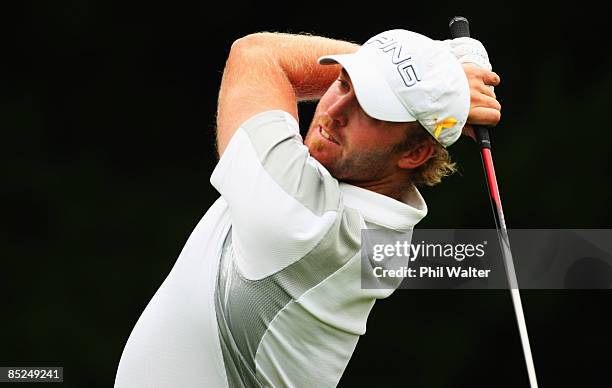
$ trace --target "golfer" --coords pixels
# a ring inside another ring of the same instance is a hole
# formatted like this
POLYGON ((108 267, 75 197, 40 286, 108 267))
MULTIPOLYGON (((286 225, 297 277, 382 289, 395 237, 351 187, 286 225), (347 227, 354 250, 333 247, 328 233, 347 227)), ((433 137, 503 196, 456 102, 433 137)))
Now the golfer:
POLYGON ((491 87, 499 84, 499 77, 492 71, 483 45, 473 39, 463 38, 441 42, 407 30, 391 30, 376 35, 361 46, 322 37, 258 32, 235 41, 230 50, 218 95, 217 132, 218 163, 209 181, 221 193, 191 234, 173 268, 140 317, 125 346, 116 375, 115 387, 336 387, 366 327, 367 318, 376 300, 388 297, 394 289, 362 289, 360 263, 361 229, 375 229, 409 232, 428 212, 417 186, 434 185, 455 169, 446 148, 471 128, 467 124, 497 125, 501 108, 491 87), (298 101, 320 100, 304 141, 298 126, 298 101))

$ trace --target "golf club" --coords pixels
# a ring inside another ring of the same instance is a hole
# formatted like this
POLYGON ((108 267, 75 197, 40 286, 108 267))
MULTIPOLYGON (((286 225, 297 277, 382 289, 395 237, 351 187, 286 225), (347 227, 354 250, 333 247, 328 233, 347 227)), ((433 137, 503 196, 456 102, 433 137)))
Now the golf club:
MULTIPOLYGON (((476 138, 481 150, 481 155, 495 220, 498 237, 500 242, 502 255, 512 298, 526 364, 531 388, 537 388, 537 381, 522 304, 511 252, 510 245, 499 192, 491 152, 491 145, 488 128, 480 126, 474 126, 474 130, 476 138)), ((454 16, 449 23, 451 38, 470 37, 469 23, 466 18, 459 16, 454 16)))

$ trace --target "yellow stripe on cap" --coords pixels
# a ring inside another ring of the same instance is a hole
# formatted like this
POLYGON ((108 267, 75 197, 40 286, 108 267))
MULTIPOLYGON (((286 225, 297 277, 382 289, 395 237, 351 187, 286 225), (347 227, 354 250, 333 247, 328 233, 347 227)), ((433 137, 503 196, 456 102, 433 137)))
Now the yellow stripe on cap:
POLYGON ((434 134, 434 138, 437 140, 441 133, 444 128, 450 128, 457 124, 457 120, 454 118, 450 117, 436 124, 434 134))

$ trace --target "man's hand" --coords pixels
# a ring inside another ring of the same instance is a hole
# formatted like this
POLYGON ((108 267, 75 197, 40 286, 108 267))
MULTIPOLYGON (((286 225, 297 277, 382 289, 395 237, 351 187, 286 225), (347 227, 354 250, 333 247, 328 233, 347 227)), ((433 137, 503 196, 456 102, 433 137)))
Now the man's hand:
POLYGON ((472 125, 494 126, 497 125, 501 117, 501 105, 496 99, 493 87, 499 85, 500 81, 500 77, 494 72, 487 70, 472 63, 464 63, 463 68, 467 77, 470 90, 470 107, 467 122, 463 129, 463 134, 471 137, 476 140, 472 125))
POLYGON ((463 129, 463 134, 476 139, 472 125, 494 126, 500 121, 501 115, 501 105, 496 99, 493 87, 499 85, 500 81, 500 77, 492 70, 492 66, 489 60, 488 54, 483 44, 478 40, 468 37, 462 37, 443 41, 462 65, 467 77, 470 89, 470 109, 466 125, 463 129))

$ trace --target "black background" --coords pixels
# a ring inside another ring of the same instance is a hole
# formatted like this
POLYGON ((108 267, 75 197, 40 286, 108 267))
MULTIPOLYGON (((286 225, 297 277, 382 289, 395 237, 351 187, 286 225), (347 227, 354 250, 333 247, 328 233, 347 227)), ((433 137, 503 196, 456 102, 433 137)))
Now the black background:
MULTIPOLYGON (((224 60, 234 39, 255 31, 305 32, 362 43, 374 34, 392 28, 406 28, 440 40, 448 37, 447 21, 456 14, 469 17, 473 35, 484 43, 502 83, 495 91, 503 106, 502 123, 493 131, 494 159, 508 226, 512 228, 610 228, 610 117, 612 76, 606 12, 583 2, 569 6, 506 2, 470 2, 466 5, 403 2, 399 3, 222 3, 215 9, 206 3, 115 3, 100 1, 19 2, 1 13, 0 99, 1 151, 1 295, 0 366, 64 366, 66 387, 110 387, 122 350, 136 320, 172 266, 193 227, 218 195, 208 181, 214 165, 214 111, 224 60)), ((528 381, 510 297, 507 291, 400 291, 377 304, 339 386, 490 387, 526 387, 528 381)), ((609 350, 612 346, 609 291, 524 290, 522 296, 540 387, 610 387, 609 350)), ((430 211, 420 228, 485 228, 494 226, 479 155, 474 144, 464 138, 450 149, 461 170, 437 187, 423 190, 430 211)), ((301 123, 307 125, 313 104, 302 107, 301 123)))

